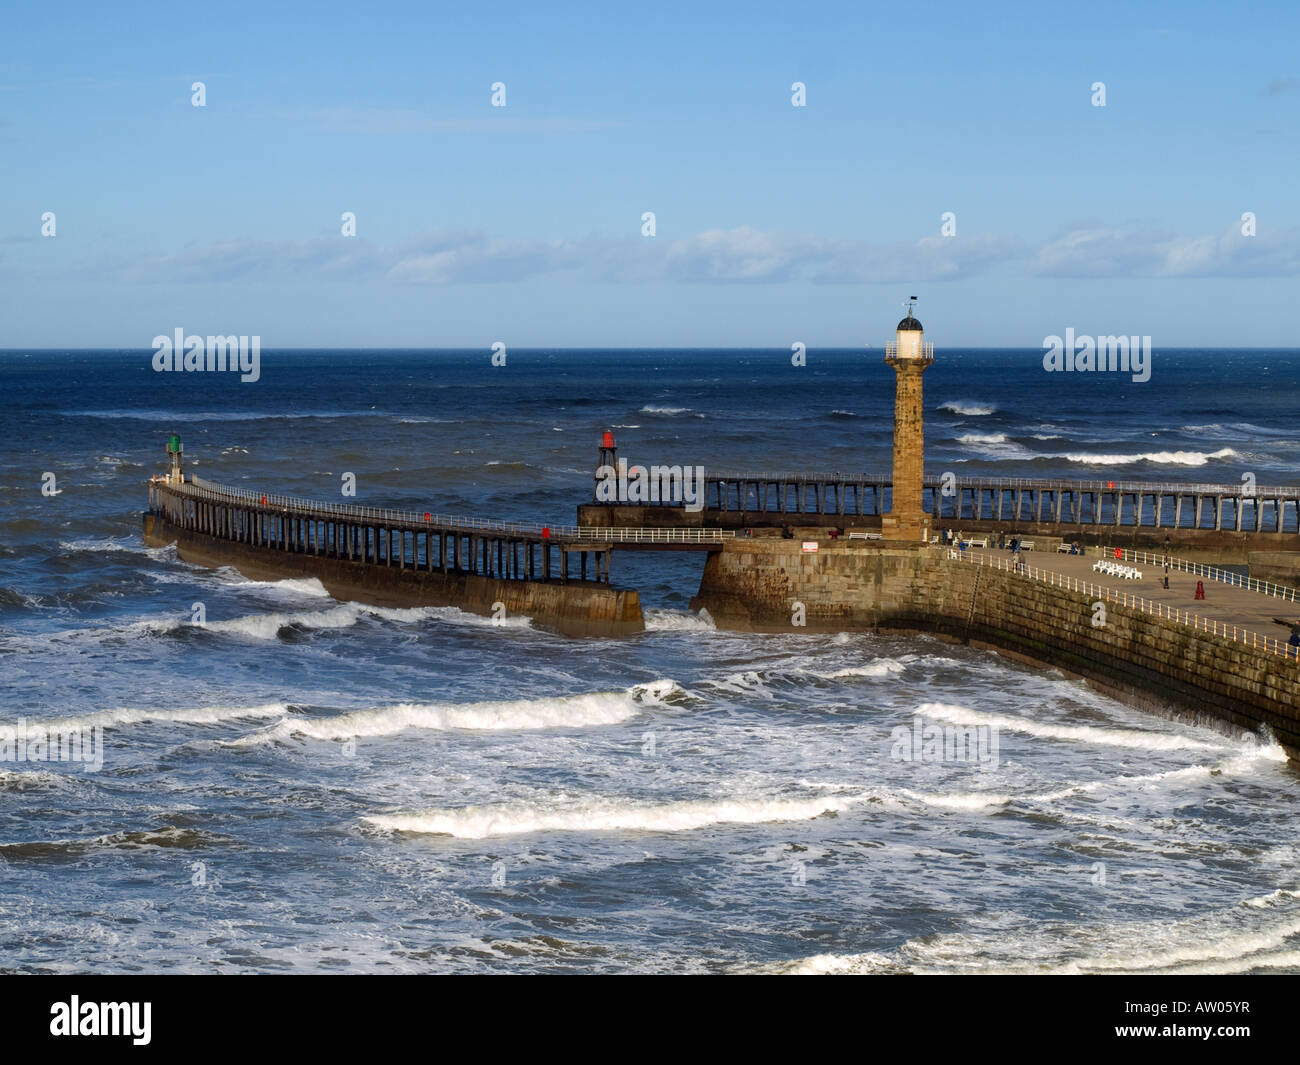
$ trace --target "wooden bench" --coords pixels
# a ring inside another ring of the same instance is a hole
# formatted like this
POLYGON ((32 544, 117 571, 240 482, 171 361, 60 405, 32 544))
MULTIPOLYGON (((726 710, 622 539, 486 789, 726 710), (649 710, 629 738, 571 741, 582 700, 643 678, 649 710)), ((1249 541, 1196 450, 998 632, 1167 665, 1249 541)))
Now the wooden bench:
POLYGON ((876 532, 848 532, 847 539, 878 540, 883 539, 883 534, 876 532))
POLYGON ((1022 551, 1030 551, 1034 550, 1034 541, 1020 541, 1020 547, 1022 551))

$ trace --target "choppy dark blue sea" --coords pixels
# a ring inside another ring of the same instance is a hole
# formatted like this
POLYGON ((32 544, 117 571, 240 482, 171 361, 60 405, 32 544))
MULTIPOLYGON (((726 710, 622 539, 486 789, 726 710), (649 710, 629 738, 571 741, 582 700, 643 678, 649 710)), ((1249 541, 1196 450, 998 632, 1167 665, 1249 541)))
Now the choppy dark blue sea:
MULTIPOLYGON (((687 611, 703 562, 689 553, 615 555, 614 582, 641 589, 649 631, 630 640, 563 639, 515 619, 504 626, 448 608, 382 609, 330 600, 315 581, 255 582, 142 545, 139 517, 168 432, 182 435, 188 470, 224 484, 333 500, 353 473, 357 503, 566 524, 590 494, 600 432, 611 428, 630 461, 766 470, 885 470, 890 465, 893 377, 878 351, 810 351, 802 368, 784 351, 511 351, 503 368, 485 351, 265 351, 256 384, 228 375, 153 372, 149 351, 0 352, 0 728, 102 729, 102 764, 0 759, 0 971, 556 971, 1179 972, 1300 971, 1300 889, 1295 822, 1300 780, 1273 744, 1144 715, 1062 676, 925 638, 726 633, 687 611), (918 722, 971 722, 997 736, 997 757, 977 764, 896 758, 895 730, 918 722)), ((1296 483, 1300 351, 1156 351, 1149 382, 1114 373, 1044 373, 1041 352, 942 350, 925 379, 928 469, 992 475, 1296 483)))

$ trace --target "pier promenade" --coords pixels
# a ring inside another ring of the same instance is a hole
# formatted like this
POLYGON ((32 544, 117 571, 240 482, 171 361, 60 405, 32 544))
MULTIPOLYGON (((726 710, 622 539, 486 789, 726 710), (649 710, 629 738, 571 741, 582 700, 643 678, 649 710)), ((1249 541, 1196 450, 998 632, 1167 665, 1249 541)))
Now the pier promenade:
MULTIPOLYGON (((1022 552, 1020 559, 1026 576, 1066 589, 1083 591, 1102 590, 1101 601, 1125 605, 1148 604, 1154 613, 1233 640, 1266 653, 1296 656, 1296 649, 1287 645, 1292 625, 1300 626, 1300 591, 1255 580, 1248 588, 1203 574, 1208 568, 1171 556, 1168 590, 1163 587, 1164 569, 1159 556, 1125 551, 1119 559, 1109 556, 1022 552), (1118 564, 1141 572, 1141 580, 1126 579, 1094 568, 1098 561, 1118 564), (1204 599, 1195 599, 1198 582, 1204 589, 1204 599)), ((953 557, 965 556, 963 561, 996 565, 1016 573, 1014 557, 1010 551, 971 548, 953 557)))

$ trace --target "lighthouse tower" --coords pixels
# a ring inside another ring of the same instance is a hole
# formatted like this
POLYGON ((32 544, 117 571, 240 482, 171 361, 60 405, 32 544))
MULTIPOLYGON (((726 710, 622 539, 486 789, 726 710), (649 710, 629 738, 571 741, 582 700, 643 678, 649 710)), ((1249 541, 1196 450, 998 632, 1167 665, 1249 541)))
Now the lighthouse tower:
POLYGON ((933 345, 925 343, 922 325, 912 314, 916 296, 908 301, 908 315, 898 323, 895 342, 887 345, 885 362, 896 372, 895 417, 893 447, 892 509, 882 517, 882 532, 885 540, 906 541, 924 541, 928 535, 929 519, 922 506, 924 463, 923 404, 922 374, 933 362, 933 345))

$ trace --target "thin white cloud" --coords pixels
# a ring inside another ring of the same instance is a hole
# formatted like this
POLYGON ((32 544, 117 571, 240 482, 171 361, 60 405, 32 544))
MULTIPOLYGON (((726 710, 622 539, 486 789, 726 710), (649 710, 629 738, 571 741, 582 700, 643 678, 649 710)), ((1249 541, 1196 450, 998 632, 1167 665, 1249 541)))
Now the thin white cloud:
POLYGON ((362 276, 385 268, 391 254, 360 238, 318 237, 294 241, 270 242, 235 239, 189 248, 173 254, 148 258, 121 265, 116 271, 123 280, 142 282, 220 282, 273 275, 333 277, 340 278, 362 276))
POLYGON ((1300 275, 1300 235, 1292 231, 1246 238, 1237 223, 1218 235, 1188 237, 1096 225, 1073 230, 1033 248, 1012 235, 976 234, 887 243, 742 227, 708 230, 679 239, 633 237, 557 240, 499 237, 476 231, 438 229, 401 245, 383 245, 361 238, 322 236, 293 241, 226 240, 141 259, 84 261, 80 268, 86 276, 138 284, 207 283, 293 279, 372 281, 431 286, 508 283, 567 274, 589 283, 771 284, 789 283, 852 284, 961 280, 1022 260, 1016 270, 1034 276, 1081 279, 1147 277, 1259 277, 1300 275))
POLYGON ((223 282, 243 279, 312 276, 328 280, 382 276, 395 283, 433 285, 505 283, 568 272, 593 282, 772 283, 795 281, 847 283, 952 279, 969 275, 1022 253, 1015 237, 978 236, 949 238, 932 237, 905 244, 884 244, 740 227, 731 230, 713 229, 682 239, 632 237, 555 241, 495 237, 478 231, 432 231, 402 246, 382 246, 359 238, 323 237, 281 242, 227 240, 123 264, 96 263, 95 270, 132 282, 223 282))
POLYGON ((1180 277, 1210 278, 1292 276, 1300 272, 1300 234, 1290 230, 1273 234, 1262 228, 1254 237, 1243 235, 1237 222, 1218 235, 1179 237, 1168 234, 1100 227, 1074 230, 1039 247, 1030 268, 1036 275, 1065 278, 1180 277))

